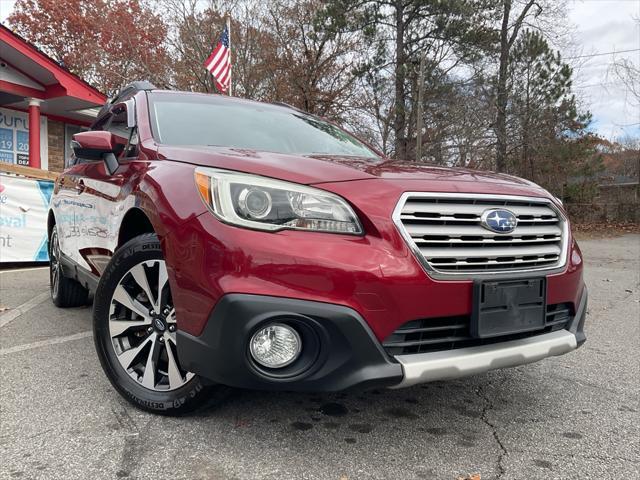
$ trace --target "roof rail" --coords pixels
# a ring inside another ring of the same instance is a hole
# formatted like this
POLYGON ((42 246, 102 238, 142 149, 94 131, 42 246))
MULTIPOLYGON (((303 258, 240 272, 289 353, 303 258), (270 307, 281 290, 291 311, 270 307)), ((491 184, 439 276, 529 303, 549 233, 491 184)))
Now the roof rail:
POLYGON ((125 100, 131 97, 140 91, 147 91, 157 89, 155 85, 148 81, 135 81, 126 85, 112 98, 107 100, 107 101, 100 110, 96 118, 96 120, 103 116, 110 108, 114 104, 125 100))
POLYGON ((112 101, 111 103, 115 103, 120 101, 124 97, 129 97, 136 93, 140 91, 145 91, 157 89, 155 85, 148 81, 135 81, 129 84, 128 84, 122 88, 112 101))

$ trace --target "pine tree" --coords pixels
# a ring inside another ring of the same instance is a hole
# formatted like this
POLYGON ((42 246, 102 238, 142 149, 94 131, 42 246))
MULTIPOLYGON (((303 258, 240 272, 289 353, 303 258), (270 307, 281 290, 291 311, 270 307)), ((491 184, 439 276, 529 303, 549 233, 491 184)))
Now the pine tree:
POLYGON ((510 57, 509 88, 511 92, 511 100, 507 107, 508 135, 511 141, 507 164, 509 170, 534 181, 553 186, 556 179, 573 173, 579 166, 574 164, 574 159, 585 159, 593 146, 593 139, 587 130, 591 117, 589 113, 580 113, 575 97, 571 92, 573 70, 562 59, 559 52, 552 50, 545 38, 537 31, 525 30, 513 47, 510 57))

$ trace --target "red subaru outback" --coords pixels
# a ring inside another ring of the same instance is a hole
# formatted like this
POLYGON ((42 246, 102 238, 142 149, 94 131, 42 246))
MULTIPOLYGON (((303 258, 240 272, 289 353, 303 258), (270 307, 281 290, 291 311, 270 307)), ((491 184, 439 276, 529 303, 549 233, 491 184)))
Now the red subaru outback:
POLYGON ((582 259, 560 201, 532 182, 501 174, 391 162, 335 125, 294 108, 220 96, 157 90, 152 85, 136 82, 103 108, 91 130, 74 135, 75 163, 57 180, 49 214, 51 297, 60 308, 83 304, 94 293, 94 339, 101 366, 117 391, 136 405, 157 413, 182 413, 207 402, 221 385, 257 389, 323 391, 378 387, 396 388, 518 365, 571 351, 583 343, 587 294, 582 277, 582 259))

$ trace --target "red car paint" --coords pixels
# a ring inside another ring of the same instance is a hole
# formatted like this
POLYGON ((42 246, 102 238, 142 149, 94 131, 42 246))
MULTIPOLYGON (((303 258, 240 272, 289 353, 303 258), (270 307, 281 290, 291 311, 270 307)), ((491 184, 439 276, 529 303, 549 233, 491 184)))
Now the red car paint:
MULTIPOLYGON (((287 231, 270 234, 222 224, 207 211, 185 222, 164 238, 163 245, 168 264, 172 266, 171 277, 179 294, 174 296, 180 320, 180 328, 194 335, 198 335, 217 300, 225 293, 250 293, 328 302, 350 307, 362 314, 380 341, 410 319, 471 314, 472 282, 452 280, 440 281, 430 278, 410 251, 391 219, 391 213, 403 191, 428 191, 519 194, 532 196, 537 193, 527 186, 500 183, 456 182, 449 180, 391 180, 377 179, 321 184, 322 188, 347 198, 363 222, 367 234, 363 238, 330 234, 287 231)), ((582 287, 582 256, 573 240, 565 273, 548 276, 548 303, 578 302, 582 287)))
MULTIPOLYGON (((105 242, 98 246, 112 252, 117 248, 120 223, 130 210, 139 209, 147 216, 159 237, 167 263, 170 283, 180 329, 195 336, 202 331, 212 310, 223 294, 248 293, 326 302, 353 308, 366 320, 379 340, 383 339, 405 322, 413 319, 471 314, 472 282, 468 280, 435 280, 426 273, 401 236, 390 216, 403 192, 412 191, 504 194, 548 198, 561 207, 547 192, 527 181, 506 175, 475 171, 401 164, 382 159, 376 164, 355 161, 351 158, 301 157, 263 152, 211 147, 174 147, 158 145, 152 136, 145 95, 143 91, 135 96, 139 142, 137 158, 121 159, 121 166, 114 175, 108 175, 102 162, 78 164, 65 172, 56 186, 56 194, 62 188, 77 187, 81 181, 84 194, 98 196, 101 200, 123 206, 105 242), (275 233, 250 230, 222 223, 207 210, 196 189, 193 174, 196 165, 228 169, 311 185, 338 194, 351 204, 364 226, 365 235, 361 237, 346 235, 285 230, 275 233), (88 179, 115 187, 108 193, 87 187, 88 179)), ((567 263, 564 272, 548 276, 547 303, 578 302, 583 286, 581 253, 571 237, 567 263)))

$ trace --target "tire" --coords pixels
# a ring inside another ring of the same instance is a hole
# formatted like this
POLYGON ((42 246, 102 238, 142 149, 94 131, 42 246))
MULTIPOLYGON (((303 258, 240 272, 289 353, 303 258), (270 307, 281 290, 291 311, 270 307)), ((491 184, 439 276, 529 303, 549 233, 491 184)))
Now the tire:
POLYGON ((89 291, 75 280, 67 277, 64 274, 61 262, 61 255, 58 238, 57 225, 54 225, 49 244, 49 258, 50 292, 53 303, 58 307, 63 308, 84 306, 88 304, 89 291))
POLYGON ((165 264, 158 238, 155 234, 144 234, 129 241, 116 251, 101 277, 94 299, 93 328, 95 345, 102 368, 115 389, 127 400, 140 409, 154 413, 168 415, 179 415, 216 402, 224 387, 205 383, 200 377, 183 370, 180 366, 175 343, 177 326, 165 264))

